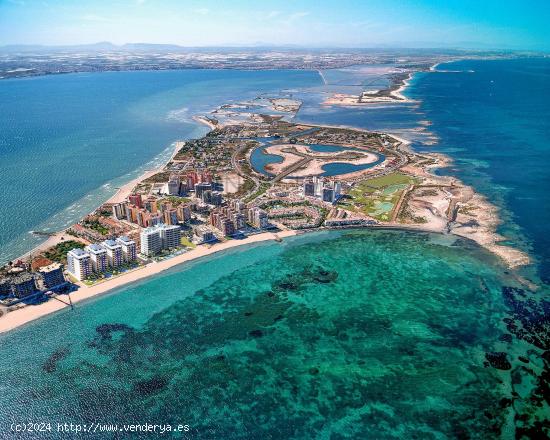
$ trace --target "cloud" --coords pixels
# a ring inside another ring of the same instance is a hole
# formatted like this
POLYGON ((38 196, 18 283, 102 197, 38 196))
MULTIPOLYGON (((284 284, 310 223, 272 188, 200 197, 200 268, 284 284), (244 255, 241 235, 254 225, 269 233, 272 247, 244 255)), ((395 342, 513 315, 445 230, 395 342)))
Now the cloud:
POLYGON ((136 2, 139 6, 140 5, 144 4, 147 0, 136 0, 136 2))
POLYGON ((292 14, 285 20, 283 20, 283 23, 287 25, 293 24, 296 21, 309 15, 310 15, 310 12, 307 12, 303 11, 301 12, 297 12, 292 14))

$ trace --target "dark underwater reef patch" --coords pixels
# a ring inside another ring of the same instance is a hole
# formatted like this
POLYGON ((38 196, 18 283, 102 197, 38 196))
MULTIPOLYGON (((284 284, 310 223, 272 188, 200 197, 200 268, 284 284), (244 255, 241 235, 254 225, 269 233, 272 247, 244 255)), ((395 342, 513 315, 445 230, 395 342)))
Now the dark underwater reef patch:
POLYGON ((289 274, 283 279, 273 283, 272 286, 272 290, 276 292, 285 291, 298 291, 306 285, 311 283, 326 284, 336 281, 338 277, 338 272, 327 270, 320 266, 316 265, 306 267, 300 271, 295 273, 289 274))
MULTIPOLYGON (((524 364, 513 367, 511 372, 512 400, 516 408, 514 419, 515 425, 515 435, 517 439, 534 439, 550 437, 550 418, 547 412, 550 405, 550 338, 550 303, 543 298, 539 298, 536 292, 530 292, 518 287, 502 286, 502 293, 505 303, 509 309, 509 317, 503 319, 508 331, 520 339, 536 347, 526 352, 538 359, 533 366, 528 356, 518 356, 518 361, 524 364), (530 392, 525 394, 525 384, 534 384, 530 392)), ((505 338, 507 342, 511 342, 511 338, 505 338)))
POLYGON ((124 332, 128 332, 133 330, 133 328, 125 324, 117 323, 106 323, 96 327, 96 331, 99 335, 102 340, 112 339, 113 333, 124 332))
POLYGON ((156 376, 149 379, 141 380, 133 384, 133 388, 136 393, 143 395, 147 395, 162 391, 168 385, 169 381, 167 378, 158 376, 156 376))
POLYGON ((534 345, 540 349, 545 350, 550 349, 550 302, 543 299, 538 300, 531 296, 536 295, 531 292, 527 292, 523 289, 514 287, 504 286, 502 292, 506 305, 510 308, 512 318, 504 318, 508 330, 515 335, 518 339, 522 339, 529 343, 534 345))
POLYGON ((43 365, 42 368, 45 372, 50 373, 54 372, 56 370, 58 362, 59 362, 65 358, 70 354, 70 349, 67 347, 62 347, 53 352, 47 360, 43 365))
POLYGON ((485 356, 489 364, 493 367, 502 370, 507 370, 511 369, 511 365, 507 358, 506 353, 502 352, 490 352, 485 354, 485 356))
POLYGON ((507 310, 501 298, 501 278, 464 257, 445 264, 445 253, 458 251, 433 246, 437 252, 417 256, 417 241, 406 258, 398 256, 409 237, 381 241, 380 250, 369 240, 369 246, 359 246, 361 235, 333 242, 330 248, 319 242, 305 252, 291 248, 280 257, 237 270, 156 313, 140 328, 110 322, 97 327, 91 351, 80 364, 64 362, 54 376, 87 384, 80 394, 78 407, 91 417, 100 412, 118 411, 116 419, 124 420, 130 414, 167 422, 190 421, 200 438, 315 438, 330 424, 352 419, 343 433, 333 428, 330 438, 456 438, 497 439, 506 420, 514 420, 518 432, 531 433, 543 423, 525 405, 541 408, 547 392, 540 382, 536 395, 526 396, 524 390, 532 384, 540 366, 533 354, 519 353, 514 333, 502 333, 501 320, 507 310), (95 356, 94 350, 100 355, 96 365, 85 364, 95 356), (460 271, 452 264, 460 260, 460 271))

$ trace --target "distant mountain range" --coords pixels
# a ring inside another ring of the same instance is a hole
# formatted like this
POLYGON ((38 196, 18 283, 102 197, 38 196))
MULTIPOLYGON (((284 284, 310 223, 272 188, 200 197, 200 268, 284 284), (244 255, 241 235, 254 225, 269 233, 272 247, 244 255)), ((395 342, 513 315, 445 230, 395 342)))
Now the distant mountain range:
POLYGON ((474 51, 479 52, 494 51, 502 53, 513 52, 509 50, 497 50, 489 48, 477 49, 465 44, 463 49, 457 48, 430 48, 424 45, 417 44, 417 48, 404 46, 397 44, 391 47, 385 45, 368 48, 352 47, 333 47, 319 48, 290 45, 279 46, 266 43, 257 43, 248 46, 198 47, 189 47, 172 44, 132 43, 117 45, 110 42, 100 42, 92 44, 62 45, 57 46, 30 44, 21 44, 0 46, 0 53, 85 53, 108 52, 174 53, 197 52, 207 53, 212 52, 221 53, 238 51, 255 52, 277 51, 330 52, 340 52, 344 51, 355 52, 391 52, 391 51, 424 53, 428 52, 443 54, 454 54, 474 51))

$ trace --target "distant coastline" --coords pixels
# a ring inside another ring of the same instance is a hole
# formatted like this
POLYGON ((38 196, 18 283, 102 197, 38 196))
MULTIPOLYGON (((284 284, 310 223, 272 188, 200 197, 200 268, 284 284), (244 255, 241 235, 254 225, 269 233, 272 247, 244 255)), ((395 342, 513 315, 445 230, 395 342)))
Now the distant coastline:
MULTIPOLYGON (((381 224, 372 227, 408 230, 424 232, 447 232, 470 239, 502 258, 503 261, 511 267, 528 264, 530 259, 520 251, 499 244, 502 239, 495 232, 496 227, 500 222, 497 209, 484 198, 454 178, 456 186, 465 190, 467 200, 474 200, 486 215, 483 228, 478 231, 451 226, 445 231, 437 224, 416 225, 381 224)), ((82 287, 76 292, 71 294, 74 303, 112 290, 159 273, 171 267, 227 249, 261 241, 282 239, 297 234, 292 230, 284 230, 276 234, 268 232, 251 236, 245 239, 227 241, 207 247, 203 245, 198 248, 157 263, 150 264, 142 268, 106 281, 89 288, 82 287)), ((61 302, 51 300, 43 304, 12 311, 0 318, 0 332, 8 331, 33 320, 66 307, 61 302)), ((111 196, 108 202, 119 202, 125 200, 139 182, 163 170, 182 146, 182 143, 176 143, 172 155, 162 167, 145 171, 141 176, 127 183, 111 196)), ((38 252, 59 243, 64 232, 59 232, 50 237, 31 252, 38 252)), ((451 160, 446 155, 432 155, 436 160, 431 169, 448 166, 451 160)), ((207 117, 195 116, 194 121, 207 125, 211 129, 217 128, 217 124, 207 117)), ((395 92, 400 94, 407 89, 414 74, 409 74, 395 92)), ((401 143, 403 150, 408 151, 410 142, 394 135, 389 135, 401 143)), ((356 132, 369 132, 355 127, 344 127, 356 132)), ((336 128, 335 126, 311 124, 312 127, 336 128)), ((438 63, 429 69, 433 72, 438 63)), ((431 172, 431 178, 437 178, 431 172)))

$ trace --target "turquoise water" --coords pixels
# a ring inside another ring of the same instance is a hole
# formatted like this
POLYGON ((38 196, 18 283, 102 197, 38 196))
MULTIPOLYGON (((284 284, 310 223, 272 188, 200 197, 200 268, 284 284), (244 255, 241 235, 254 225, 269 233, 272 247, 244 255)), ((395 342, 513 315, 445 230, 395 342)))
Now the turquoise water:
POLYGON ((248 250, 234 250, 122 290, 1 336, 0 376, 10 379, 0 382, 0 417, 2 428, 25 415, 25 419, 85 423, 94 422, 190 424, 192 438, 299 438, 493 438, 512 429, 506 422, 522 404, 519 398, 514 408, 506 404, 512 390, 530 389, 530 376, 513 385, 509 371, 488 366, 485 353, 504 352, 516 372, 522 367, 518 354, 539 361, 518 342, 503 342, 508 331, 502 319, 509 311, 502 288, 517 285, 487 253, 462 240, 436 235, 390 231, 319 232, 278 243, 257 245, 248 250))
MULTIPOLYGON (((0 436, 5 436, 12 421, 155 423, 190 424, 191 438, 368 439, 540 438, 548 432, 549 322, 548 288, 533 273, 529 275, 543 287, 535 292, 528 291, 492 256, 470 242, 449 236, 407 232, 374 231, 322 232, 231 251, 183 267, 43 319, 0 337, 0 436)), ((447 170, 476 185, 503 209, 503 230, 512 241, 533 250, 539 275, 545 279, 547 208, 548 105, 545 99, 548 61, 523 60, 506 62, 475 62, 474 73, 438 73, 419 76, 410 91, 418 103, 372 109, 325 109, 317 107, 319 86, 304 92, 308 98, 298 117, 305 120, 414 133, 418 149, 430 134, 413 131, 423 119, 434 122, 428 129, 441 139, 436 148, 457 158, 455 168, 447 170)), ((166 92, 147 97, 126 123, 139 114, 173 115, 182 98, 171 85, 155 79, 155 87, 166 87, 166 92)), ((232 95, 226 81, 218 80, 219 89, 189 85, 188 93, 215 90, 232 95)), ((273 73, 269 80, 257 80, 262 87, 275 87, 288 79, 273 73)), ((297 89, 319 79, 306 72, 295 78, 297 89)), ((187 119, 186 112, 176 124, 179 131, 187 119)), ((236 83, 246 84, 236 72, 236 83)), ((41 438, 61 438, 54 433, 41 438)), ((87 434, 70 438, 95 438, 87 434)))
MULTIPOLYGON (((385 160, 385 156, 378 153, 374 153, 379 157, 375 162, 368 164, 356 165, 347 163, 339 162, 330 163, 322 166, 323 173, 320 176, 335 176, 371 168, 381 163, 385 160)), ((266 145, 264 144, 254 149, 251 154, 250 159, 251 164, 254 170, 270 177, 273 174, 266 171, 265 167, 270 164, 280 163, 284 160, 281 156, 274 154, 270 154, 265 151, 266 145)), ((349 150, 359 150, 352 148, 347 148, 335 145, 308 144, 311 150, 317 152, 337 152, 349 150)))
POLYGON ((254 149, 251 154, 250 158, 250 162, 254 170, 265 175, 273 175, 265 170, 265 166, 271 164, 280 163, 284 160, 282 156, 267 153, 265 150, 265 146, 262 145, 254 149))
POLYGON ((160 164, 170 156, 172 141, 203 136, 208 130, 191 119, 193 115, 206 112, 221 104, 254 98, 261 93, 277 93, 284 87, 307 87, 321 83, 316 72, 290 71, 237 71, 188 70, 184 71, 113 72, 51 76, 0 81, 0 187, 0 264, 34 247, 41 240, 27 233, 32 230, 55 231, 71 225, 116 191, 117 187, 149 168, 160 164))

